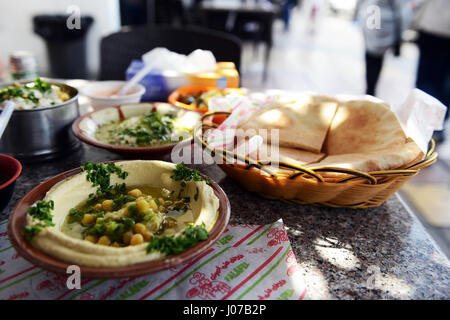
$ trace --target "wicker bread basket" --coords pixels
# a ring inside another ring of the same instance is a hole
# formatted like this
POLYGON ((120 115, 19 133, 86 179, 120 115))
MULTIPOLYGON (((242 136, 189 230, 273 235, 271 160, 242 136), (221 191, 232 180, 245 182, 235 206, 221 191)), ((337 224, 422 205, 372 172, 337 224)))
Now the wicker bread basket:
POLYGON ((202 126, 195 131, 195 141, 214 157, 218 155, 224 160, 222 164, 218 164, 225 173, 238 182, 246 189, 267 198, 280 200, 291 203, 317 205, 333 207, 361 208, 376 207, 382 204, 423 168, 429 166, 437 160, 437 154, 434 150, 434 140, 430 141, 430 149, 424 158, 419 158, 398 169, 393 170, 370 172, 369 173, 348 169, 325 167, 310 169, 283 162, 278 162, 279 170, 271 170, 271 164, 267 161, 245 158, 227 150, 214 148, 208 145, 203 135, 206 130, 217 127, 230 113, 226 112, 206 113, 202 118, 202 126), (236 163, 236 159, 246 164, 236 163))

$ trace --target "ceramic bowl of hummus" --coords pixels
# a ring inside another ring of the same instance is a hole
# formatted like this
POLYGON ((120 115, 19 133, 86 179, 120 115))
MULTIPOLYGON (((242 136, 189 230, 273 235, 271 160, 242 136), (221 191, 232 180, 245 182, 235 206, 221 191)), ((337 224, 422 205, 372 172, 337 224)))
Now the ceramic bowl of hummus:
POLYGON ((200 113, 173 106, 167 103, 150 103, 129 104, 102 108, 86 114, 75 121, 72 127, 75 136, 87 144, 113 152, 128 156, 138 156, 146 158, 154 158, 170 152, 178 143, 189 143, 192 139, 195 126, 199 124, 201 117, 200 113))
POLYGON ((12 244, 20 255, 35 265, 54 272, 65 273, 69 265, 79 265, 83 276, 90 278, 117 278, 143 275, 178 266, 200 254, 216 242, 225 230, 230 216, 230 205, 224 192, 214 181, 194 170, 189 169, 184 166, 162 161, 134 160, 95 164, 89 163, 49 179, 30 191, 18 204, 10 216, 8 234, 12 244))

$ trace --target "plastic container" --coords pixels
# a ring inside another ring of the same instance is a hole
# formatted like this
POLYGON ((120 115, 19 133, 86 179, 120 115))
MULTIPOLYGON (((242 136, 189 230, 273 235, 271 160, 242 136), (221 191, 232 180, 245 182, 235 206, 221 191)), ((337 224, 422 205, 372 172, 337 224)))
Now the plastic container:
POLYGON ((188 75, 190 84, 194 85, 210 87, 229 88, 238 88, 240 79, 239 74, 233 62, 219 62, 216 64, 216 68, 215 72, 207 72, 190 74, 188 75))
POLYGON ((36 58, 33 53, 26 51, 16 51, 10 54, 9 61, 10 75, 13 80, 32 80, 37 77, 38 77, 37 64, 36 58))
MULTIPOLYGON (((146 92, 142 97, 142 101, 166 101, 171 93, 177 89, 184 86, 193 85, 208 87, 229 88, 239 88, 239 74, 235 67, 234 63, 230 62, 218 62, 216 65, 216 72, 210 72, 192 73, 188 74, 167 70, 154 70, 145 76, 139 83, 146 88, 146 92)), ((144 66, 143 60, 133 60, 126 72, 126 79, 129 80, 144 66)))
MULTIPOLYGON (((146 91, 142 97, 142 101, 166 101, 170 93, 177 88, 189 84, 189 79, 185 74, 173 71, 153 70, 145 76, 139 83, 140 84, 145 87, 146 91)), ((144 62, 141 60, 133 60, 126 71, 126 81, 130 80, 136 73, 144 67, 144 62)))

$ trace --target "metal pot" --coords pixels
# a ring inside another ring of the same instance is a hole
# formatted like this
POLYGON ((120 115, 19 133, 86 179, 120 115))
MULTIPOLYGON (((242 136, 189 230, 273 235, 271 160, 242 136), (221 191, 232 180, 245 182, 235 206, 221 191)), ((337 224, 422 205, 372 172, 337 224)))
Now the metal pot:
POLYGON ((60 87, 62 91, 67 92, 71 98, 63 103, 54 106, 43 108, 27 110, 15 110, 12 115, 8 125, 0 141, 0 153, 5 153, 21 160, 30 162, 49 159, 65 154, 79 147, 80 143, 73 134, 71 128, 72 122, 79 117, 78 90, 65 84, 48 81, 49 84, 56 85, 60 87))

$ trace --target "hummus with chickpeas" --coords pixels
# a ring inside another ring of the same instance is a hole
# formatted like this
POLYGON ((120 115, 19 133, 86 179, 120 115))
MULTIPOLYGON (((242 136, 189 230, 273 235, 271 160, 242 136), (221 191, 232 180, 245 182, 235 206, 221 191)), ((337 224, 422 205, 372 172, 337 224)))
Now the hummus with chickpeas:
POLYGON ((187 248, 182 247, 185 243, 194 244, 196 235, 201 238, 214 227, 218 213, 219 201, 209 183, 198 175, 193 175, 192 170, 168 162, 135 160, 118 162, 108 167, 104 164, 100 164, 64 180, 52 187, 47 193, 44 199, 28 211, 26 231, 33 246, 50 255, 65 261, 83 266, 104 267, 112 267, 125 266, 164 258, 169 254, 177 253, 187 248), (167 243, 175 245, 172 251, 167 251, 167 243), (102 176, 105 172, 109 182, 108 186, 102 176), (114 170, 122 175, 110 173, 114 170), (183 237, 191 238, 177 241, 183 237), (48 214, 44 220, 43 213, 48 214), (98 181, 97 185, 91 181, 98 181))

